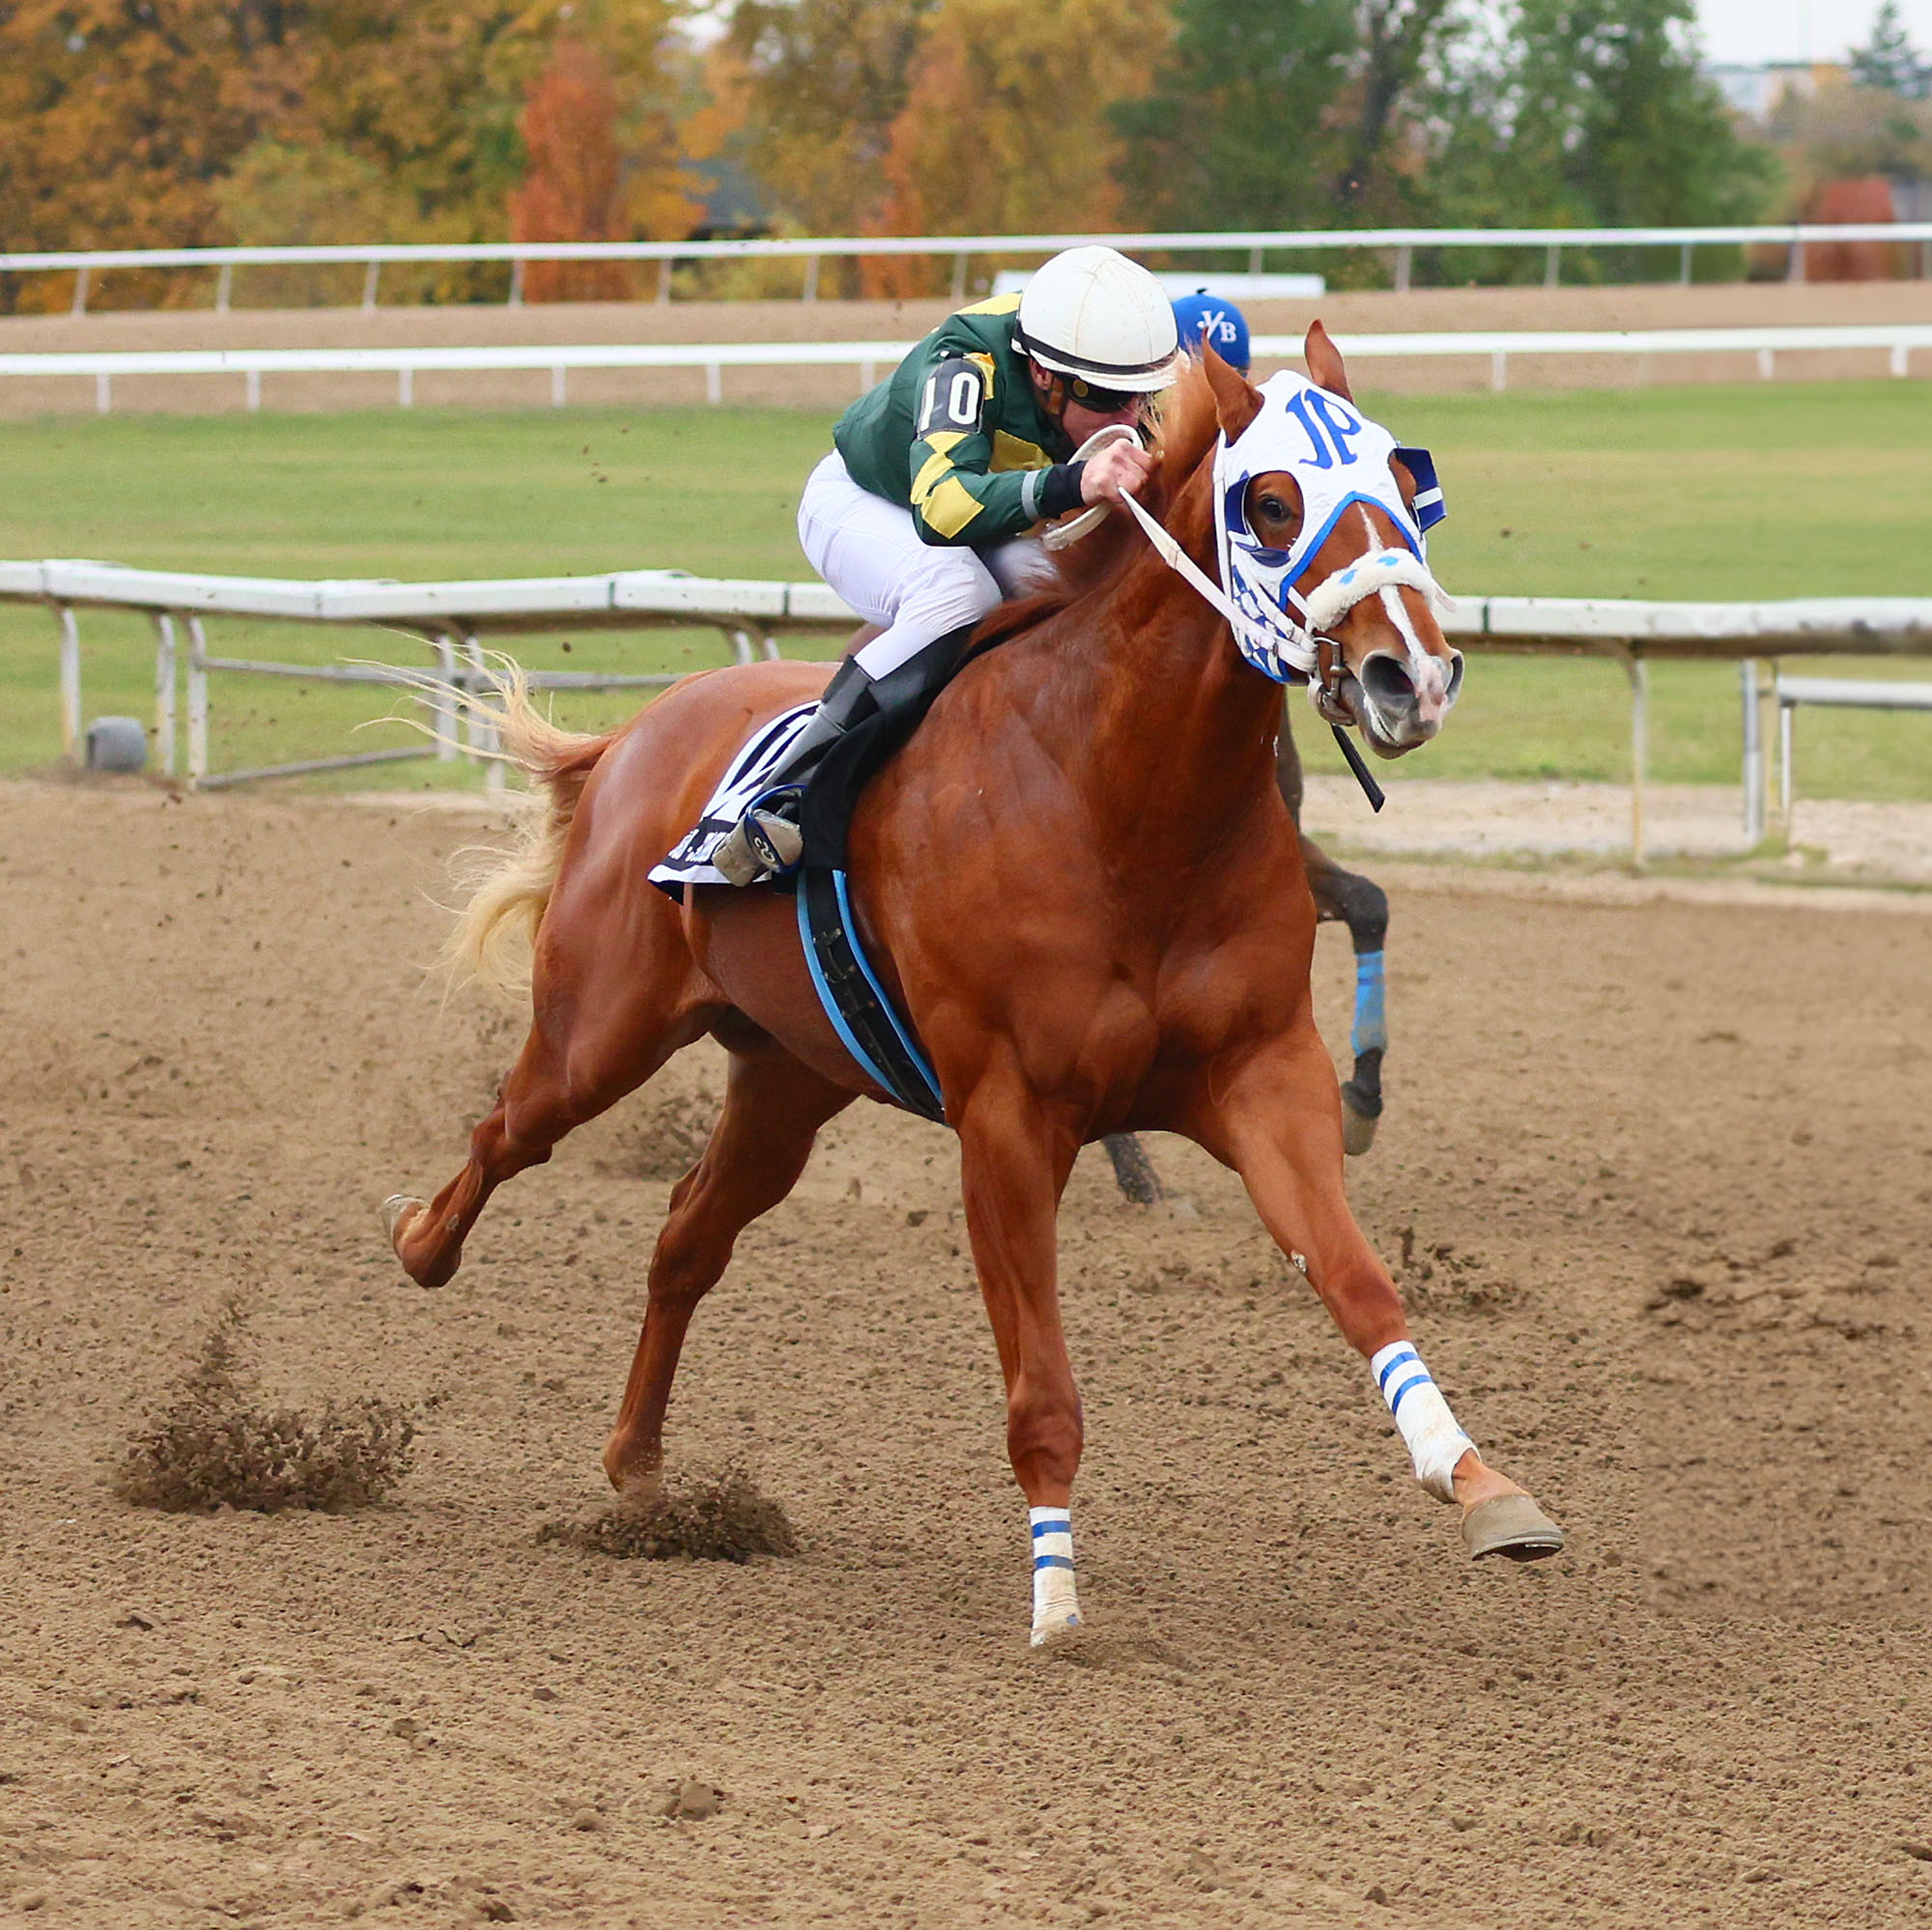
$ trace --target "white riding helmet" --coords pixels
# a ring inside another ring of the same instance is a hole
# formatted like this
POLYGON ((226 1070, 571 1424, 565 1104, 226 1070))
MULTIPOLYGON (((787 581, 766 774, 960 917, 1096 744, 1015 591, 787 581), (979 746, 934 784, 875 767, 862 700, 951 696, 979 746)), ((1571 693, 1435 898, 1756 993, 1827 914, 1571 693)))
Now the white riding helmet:
POLYGON ((1173 377, 1179 342, 1170 299, 1152 274, 1111 247, 1089 244, 1065 251, 1045 263, 1030 279, 1020 299, 1015 329, 1016 346, 1041 366, 1110 390, 1147 393, 1167 386, 1173 377))

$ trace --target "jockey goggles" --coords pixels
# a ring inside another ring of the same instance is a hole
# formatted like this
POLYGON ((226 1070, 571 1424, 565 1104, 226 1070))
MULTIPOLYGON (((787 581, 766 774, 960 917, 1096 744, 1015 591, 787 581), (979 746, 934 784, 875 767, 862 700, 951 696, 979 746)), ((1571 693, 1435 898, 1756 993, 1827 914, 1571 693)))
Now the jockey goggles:
POLYGON ((1426 533, 1447 514, 1433 460, 1426 450, 1399 445, 1393 436, 1337 396, 1285 370, 1260 386, 1263 408, 1240 438, 1219 443, 1214 460, 1214 500, 1217 557, 1231 629, 1245 660, 1278 682, 1299 681, 1317 669, 1316 639, 1367 596, 1403 585, 1418 588, 1446 608, 1451 604, 1426 569, 1426 533), (1404 548, 1388 548, 1375 535, 1361 556, 1304 597, 1298 582, 1350 509, 1357 505, 1386 512, 1404 548), (1304 507, 1300 528, 1288 550, 1266 547, 1245 520, 1246 494, 1255 477, 1277 470, 1294 476, 1304 507), (1413 508, 1406 502, 1390 463, 1400 459, 1417 486, 1413 508))
POLYGON ((1112 414, 1123 412, 1130 407, 1143 403, 1147 399, 1141 392, 1114 390, 1098 386, 1078 376, 1064 377, 1069 398, 1094 412, 1112 414))

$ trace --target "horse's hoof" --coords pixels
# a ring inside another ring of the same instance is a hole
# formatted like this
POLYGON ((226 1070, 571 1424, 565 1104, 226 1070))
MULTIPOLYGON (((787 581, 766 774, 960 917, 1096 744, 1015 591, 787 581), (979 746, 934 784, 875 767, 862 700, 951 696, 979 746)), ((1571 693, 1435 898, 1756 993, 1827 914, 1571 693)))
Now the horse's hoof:
POLYGON ((1374 1144, 1378 1122, 1378 1118, 1364 1116, 1348 1103, 1345 1097, 1342 1109, 1345 1152, 1351 1156, 1359 1156, 1368 1152, 1374 1144))
POLYGON ((1034 1626, 1030 1638, 1030 1646, 1037 1650, 1050 1646, 1067 1637, 1084 1626, 1080 1612, 1075 1608, 1068 1609, 1034 1626))
POLYGON ((1498 1495, 1476 1505, 1463 1518, 1462 1532, 1467 1552, 1474 1560, 1495 1554, 1520 1563, 1544 1559, 1560 1552, 1566 1541, 1562 1530, 1543 1513, 1531 1496, 1525 1493, 1498 1495))
POLYGON ((398 1248, 401 1236, 417 1210, 427 1210, 428 1202, 412 1196, 396 1195, 384 1200, 382 1208, 382 1216, 386 1235, 393 1250, 398 1248))

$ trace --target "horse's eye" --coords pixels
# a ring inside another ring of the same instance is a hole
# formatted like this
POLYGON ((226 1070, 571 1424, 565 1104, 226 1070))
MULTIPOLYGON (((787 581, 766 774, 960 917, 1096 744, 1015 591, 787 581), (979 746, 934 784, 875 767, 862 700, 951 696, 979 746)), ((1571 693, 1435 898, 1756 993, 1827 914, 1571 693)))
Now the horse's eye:
POLYGON ((1287 519, 1292 513, 1289 505, 1277 496, 1268 495, 1260 499, 1259 508, 1262 515, 1271 521, 1282 521, 1287 519))

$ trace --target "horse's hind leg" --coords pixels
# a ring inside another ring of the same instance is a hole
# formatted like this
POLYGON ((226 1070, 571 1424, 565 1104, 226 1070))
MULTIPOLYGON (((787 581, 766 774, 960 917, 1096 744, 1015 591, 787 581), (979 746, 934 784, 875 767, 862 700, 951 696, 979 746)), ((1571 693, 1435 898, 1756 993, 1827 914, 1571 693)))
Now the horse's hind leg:
POLYGON ((466 1236, 497 1185, 528 1167, 548 1160, 556 1142, 645 1082, 674 1052, 703 1033, 723 1008, 716 993, 704 987, 684 947, 669 902, 656 929, 640 944, 634 934, 562 920, 546 922, 533 976, 531 1031, 488 1117, 474 1129, 467 1165, 430 1203, 399 1196, 384 1206, 391 1242, 408 1275, 424 1287, 440 1287, 456 1273, 466 1236))
POLYGON ((687 1327, 698 1302, 723 1274, 741 1230, 788 1196, 806 1166, 818 1129, 856 1096, 773 1047, 759 1057, 732 1056, 724 1102, 701 1160, 677 1185, 649 1269, 647 1310, 622 1404, 602 1457, 606 1473, 618 1489, 654 1476, 662 1461, 662 1432, 669 1395, 687 1327))

